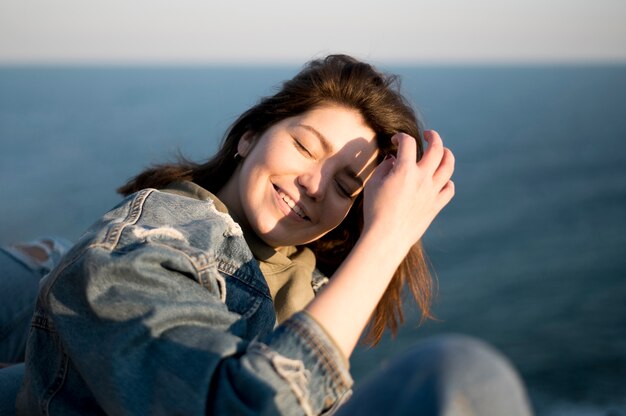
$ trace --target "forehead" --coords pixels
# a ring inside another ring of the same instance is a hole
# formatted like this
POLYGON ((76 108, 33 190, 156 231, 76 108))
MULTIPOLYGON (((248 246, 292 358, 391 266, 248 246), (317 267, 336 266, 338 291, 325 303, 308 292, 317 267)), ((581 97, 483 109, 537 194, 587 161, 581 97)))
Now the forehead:
POLYGON ((327 152, 336 153, 343 149, 348 148, 355 150, 367 151, 371 152, 377 150, 377 145, 375 132, 367 125, 359 112, 353 109, 336 105, 326 105, 314 109, 295 117, 289 119, 289 126, 293 128, 306 130, 315 135, 327 152))
POLYGON ((289 120, 289 127, 300 134, 311 137, 312 141, 317 142, 322 152, 327 156, 340 160, 360 175, 372 169, 372 165, 378 153, 378 148, 375 132, 367 125, 359 112, 353 109, 337 105, 326 105, 309 111, 289 120))

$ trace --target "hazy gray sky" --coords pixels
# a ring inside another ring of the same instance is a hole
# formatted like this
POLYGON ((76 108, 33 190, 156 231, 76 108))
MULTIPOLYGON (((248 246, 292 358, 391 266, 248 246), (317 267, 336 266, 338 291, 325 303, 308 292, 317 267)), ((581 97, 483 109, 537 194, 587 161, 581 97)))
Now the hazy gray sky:
POLYGON ((343 52, 374 61, 397 63, 480 63, 626 61, 626 0, 318 0, 305 2, 277 0, 0 0, 0 63, 248 63, 265 64, 300 63, 313 57, 332 52, 343 52))

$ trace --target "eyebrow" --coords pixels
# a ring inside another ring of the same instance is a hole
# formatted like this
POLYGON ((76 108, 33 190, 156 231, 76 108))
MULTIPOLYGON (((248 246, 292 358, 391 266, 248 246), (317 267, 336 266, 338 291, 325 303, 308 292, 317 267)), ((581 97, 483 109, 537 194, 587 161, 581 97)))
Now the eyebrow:
MULTIPOLYGON (((323 148, 326 153, 332 153, 333 147, 325 136, 320 132, 312 126, 300 123, 296 125, 309 131, 315 135, 319 140, 323 148)), ((346 167, 346 172, 350 178, 354 180, 359 186, 361 189, 364 185, 364 181, 358 174, 355 170, 350 167, 346 167)))
POLYGON ((303 124, 298 124, 297 126, 301 127, 313 133, 319 140, 322 146, 324 151, 327 153, 332 153, 333 149, 333 147, 330 143, 329 141, 323 134, 313 127, 309 125, 303 124))

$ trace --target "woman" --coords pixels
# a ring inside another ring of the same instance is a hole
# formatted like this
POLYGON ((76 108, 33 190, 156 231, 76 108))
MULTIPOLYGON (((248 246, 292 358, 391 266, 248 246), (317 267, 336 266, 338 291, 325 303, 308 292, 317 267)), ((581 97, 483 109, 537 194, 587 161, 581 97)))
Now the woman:
MULTIPOLYGON (((453 156, 434 131, 422 133, 413 111, 397 91, 393 79, 350 57, 339 55, 311 62, 276 94, 266 98, 239 117, 231 127, 218 154, 201 166, 187 161, 150 168, 119 189, 127 198, 92 226, 42 282, 27 345, 24 383, 17 400, 18 413, 83 414, 319 414, 334 410, 350 396, 351 381, 347 361, 368 322, 370 343, 378 342, 385 327, 395 331, 402 318, 400 291, 407 284, 426 318, 430 316, 431 284, 419 241, 432 220, 453 196, 453 156), (429 143, 424 152, 421 136, 429 143)), ((461 341, 468 351, 485 351, 461 341)), ((367 402, 355 397, 343 410, 350 413, 351 402, 367 402)))

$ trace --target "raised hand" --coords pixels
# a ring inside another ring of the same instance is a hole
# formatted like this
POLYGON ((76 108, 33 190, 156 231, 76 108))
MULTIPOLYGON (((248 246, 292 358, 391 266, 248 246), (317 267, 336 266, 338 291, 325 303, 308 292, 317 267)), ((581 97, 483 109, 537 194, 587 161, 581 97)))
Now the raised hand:
POLYGON ((438 134, 432 130, 424 133, 429 146, 422 159, 417 163, 417 144, 414 138, 405 134, 397 134, 393 138, 398 147, 397 156, 386 159, 377 167, 365 186, 364 205, 364 230, 352 251, 333 275, 325 289, 306 308, 307 312, 322 325, 335 341, 345 356, 349 357, 374 309, 383 295, 396 270, 413 244, 419 240, 435 217, 454 195, 454 185, 450 179, 454 169, 454 158, 450 150, 445 148, 438 134))
POLYGON ((399 133, 393 136, 392 140, 398 146, 397 157, 388 157, 379 165, 366 185, 364 192, 364 233, 374 233, 382 242, 394 245, 394 250, 403 256, 407 253, 411 246, 421 238, 435 217, 452 198, 454 194, 454 184, 450 179, 454 170, 454 157, 451 151, 445 147, 438 133, 434 131, 426 131, 424 135, 428 146, 421 160, 417 162, 417 145, 414 138, 404 133, 399 133))

